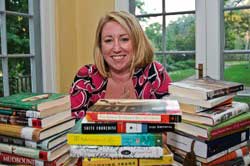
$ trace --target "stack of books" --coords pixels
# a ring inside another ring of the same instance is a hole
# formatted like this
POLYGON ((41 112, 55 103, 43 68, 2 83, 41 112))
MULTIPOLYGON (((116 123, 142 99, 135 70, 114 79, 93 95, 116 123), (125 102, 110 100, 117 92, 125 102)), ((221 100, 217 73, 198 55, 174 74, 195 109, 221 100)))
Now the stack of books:
POLYGON ((182 162, 183 162, 187 153, 194 152, 196 160, 200 165, 217 165, 227 161, 234 160, 239 157, 244 156, 248 154, 248 143, 250 135, 249 131, 250 121, 250 113, 248 104, 240 102, 233 101, 233 98, 236 92, 244 89, 243 84, 232 82, 214 80, 210 78, 205 78, 201 79, 190 79, 172 83, 169 88, 170 98, 179 100, 180 106, 183 113, 182 118, 183 119, 182 123, 176 124, 176 132, 168 132, 167 143, 178 157, 175 157, 182 162))
POLYGON ((63 163, 69 158, 69 145, 67 145, 66 134, 75 124, 75 119, 71 118, 70 100, 68 95, 51 93, 42 94, 32 93, 22 93, 0 98, 0 163, 9 164, 40 165, 45 165, 49 166, 56 165, 63 163))
POLYGON ((108 99, 110 100, 100 100, 87 111, 85 118, 78 122, 72 130, 67 135, 67 141, 70 146, 70 155, 73 157, 83 157, 82 164, 90 166, 96 164, 125 165, 152 165, 173 164, 173 154, 169 151, 168 147, 163 144, 163 140, 164 132, 173 131, 176 123, 181 122, 181 114, 178 102, 175 100, 160 100, 156 99, 150 100, 124 99, 114 100, 108 99))

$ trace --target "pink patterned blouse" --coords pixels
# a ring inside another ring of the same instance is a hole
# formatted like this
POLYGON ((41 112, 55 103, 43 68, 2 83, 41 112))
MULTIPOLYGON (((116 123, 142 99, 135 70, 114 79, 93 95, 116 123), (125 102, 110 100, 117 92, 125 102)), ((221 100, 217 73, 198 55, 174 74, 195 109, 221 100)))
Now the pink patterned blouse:
MULTIPOLYGON (((74 79, 74 81, 70 90, 71 103, 72 115, 77 118, 81 118, 85 116, 85 111, 100 99, 103 99, 105 96, 107 85, 107 78, 102 77, 98 71, 95 65, 85 65, 79 70, 74 79)), ((171 81, 170 77, 165 69, 161 64, 157 62, 153 62, 145 67, 137 69, 134 74, 132 80, 133 78, 133 83, 135 90, 135 94, 138 99, 155 99, 155 98, 159 99, 168 94, 168 86, 171 81)))

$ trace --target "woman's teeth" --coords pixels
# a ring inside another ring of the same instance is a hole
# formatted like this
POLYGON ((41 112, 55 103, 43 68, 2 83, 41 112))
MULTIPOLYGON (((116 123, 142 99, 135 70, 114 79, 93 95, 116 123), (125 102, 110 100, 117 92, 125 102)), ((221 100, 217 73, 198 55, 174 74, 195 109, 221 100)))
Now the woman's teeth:
POLYGON ((116 60, 119 60, 123 58, 124 57, 126 56, 124 55, 113 55, 112 58, 116 60))

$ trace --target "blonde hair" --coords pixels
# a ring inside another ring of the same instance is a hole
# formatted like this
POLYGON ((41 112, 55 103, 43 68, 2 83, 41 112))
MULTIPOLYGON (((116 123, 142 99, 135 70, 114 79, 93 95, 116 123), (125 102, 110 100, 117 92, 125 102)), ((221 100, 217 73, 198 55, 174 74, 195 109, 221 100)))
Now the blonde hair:
POLYGON ((143 67, 151 63, 152 63, 154 53, 149 41, 144 32, 136 18, 131 14, 127 12, 121 11, 120 12, 116 11, 108 12, 105 16, 100 19, 97 27, 96 32, 94 47, 94 61, 100 73, 103 77, 110 77, 108 65, 106 63, 102 55, 101 50, 101 38, 102 30, 105 24, 110 21, 115 21, 121 25, 128 33, 132 41, 132 42, 134 53, 130 68, 131 75, 132 75, 135 69, 138 68, 143 67))

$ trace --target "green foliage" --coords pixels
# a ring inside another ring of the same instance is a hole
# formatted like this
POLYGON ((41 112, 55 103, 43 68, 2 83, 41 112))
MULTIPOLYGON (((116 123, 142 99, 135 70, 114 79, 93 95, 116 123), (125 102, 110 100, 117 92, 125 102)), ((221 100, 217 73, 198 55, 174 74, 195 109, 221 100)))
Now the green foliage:
POLYGON ((240 82, 244 84, 246 86, 250 87, 250 79, 249 75, 250 71, 250 64, 246 63, 244 63, 242 64, 232 65, 226 68, 224 74, 224 79, 229 81, 240 82))
POLYGON ((182 80, 189 77, 194 76, 195 72, 195 70, 193 69, 186 69, 184 70, 180 70, 172 72, 169 72, 169 75, 172 81, 174 82, 182 80))

